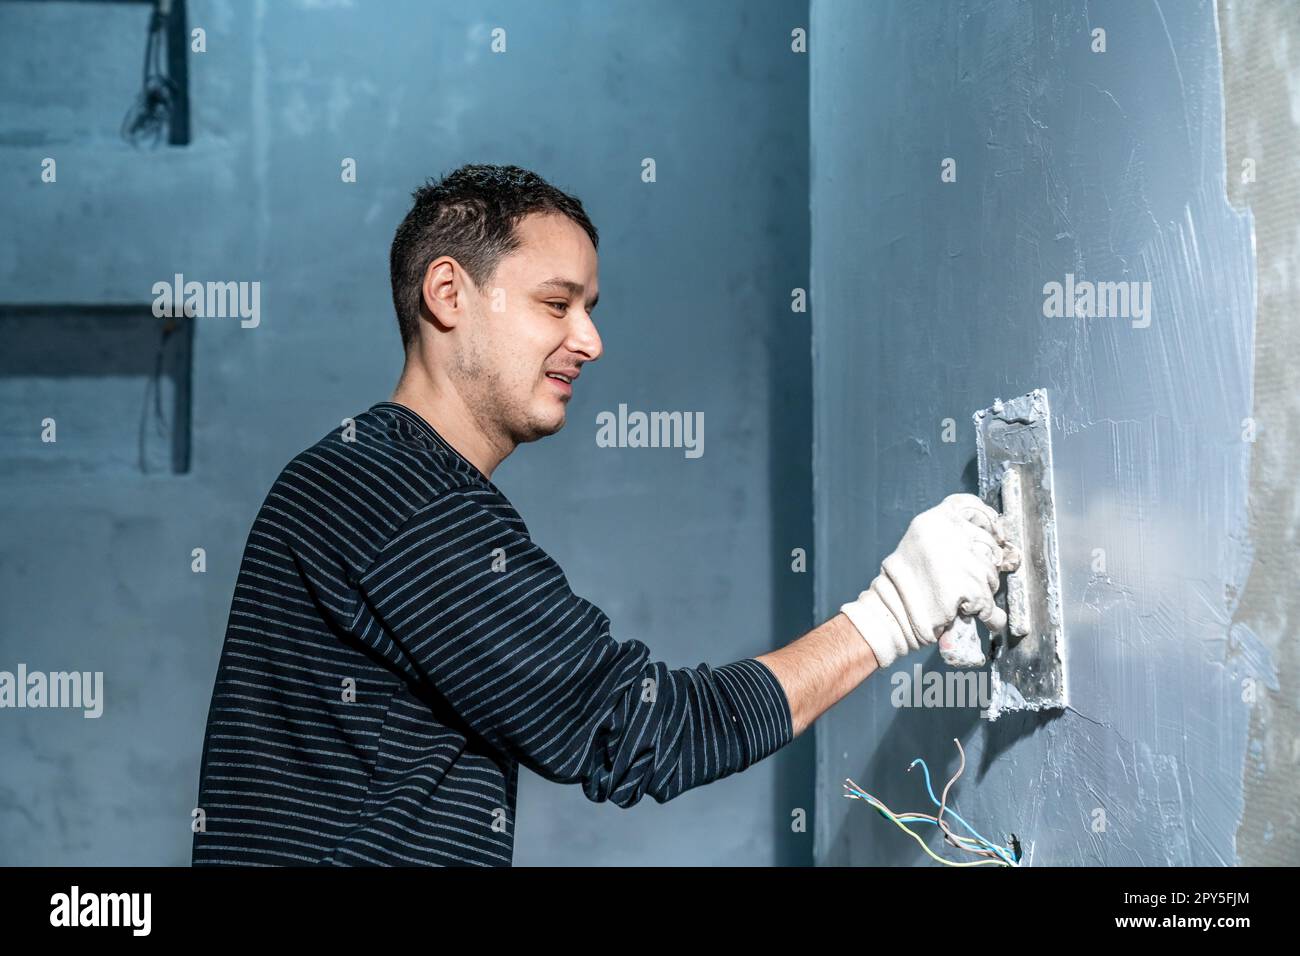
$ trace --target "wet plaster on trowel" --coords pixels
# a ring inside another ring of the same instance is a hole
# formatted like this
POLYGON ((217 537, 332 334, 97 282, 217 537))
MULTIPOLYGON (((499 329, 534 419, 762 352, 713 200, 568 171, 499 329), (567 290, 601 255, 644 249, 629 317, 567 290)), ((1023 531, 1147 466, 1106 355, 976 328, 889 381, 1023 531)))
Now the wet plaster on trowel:
MULTIPOLYGON (((812 0, 812 33, 826 38, 812 65, 816 600, 822 616, 860 588, 915 514, 956 490, 975 491, 971 429, 943 442, 944 421, 962 422, 993 398, 1045 387, 1051 395, 1055 484, 1070 707, 1056 713, 1011 713, 988 725, 973 707, 893 707, 888 673, 875 676, 818 723, 817 860, 824 863, 924 863, 919 851, 844 805, 840 783, 848 775, 897 808, 926 804, 905 768, 921 755, 940 778, 956 769, 951 737, 961 738, 969 761, 954 796, 962 815, 989 836, 1016 832, 1036 864, 1236 864, 1252 706, 1243 700, 1244 680, 1276 684, 1274 655, 1235 614, 1251 563, 1247 506, 1253 446, 1241 434, 1252 407, 1255 283, 1251 216, 1230 207, 1224 190, 1223 91, 1215 7, 1207 2, 841 4, 812 0), (1151 282, 1148 316, 1079 319, 1044 315, 1045 283, 1085 280, 1151 282), (1092 29, 1107 32, 1107 52, 1091 52, 1092 29), (945 157, 956 161, 956 182, 939 178, 945 157)), ((893 671, 943 670, 934 652, 906 657, 893 671)))
POLYGON ((1008 627, 993 638, 990 668, 990 703, 981 715, 995 721, 1003 712, 1058 710, 1068 705, 1065 630, 1062 612, 1050 423, 1050 401, 1045 390, 1037 389, 1027 395, 995 402, 991 408, 974 413, 980 495, 992 506, 1000 507, 1009 540, 1020 559, 1018 567, 1006 576, 1005 599, 1008 627))

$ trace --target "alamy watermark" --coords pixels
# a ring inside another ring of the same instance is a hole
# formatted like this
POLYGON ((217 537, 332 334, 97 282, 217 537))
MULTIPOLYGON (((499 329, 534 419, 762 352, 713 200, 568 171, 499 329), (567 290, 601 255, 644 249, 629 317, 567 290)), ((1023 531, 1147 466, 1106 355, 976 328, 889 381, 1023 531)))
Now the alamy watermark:
POLYGON ((51 910, 49 920, 51 926, 72 928, 81 927, 128 927, 134 936, 148 936, 151 931, 151 892, 94 893, 81 891, 78 885, 72 885, 68 893, 57 893, 50 897, 51 910))
POLYGON ((103 672, 29 672, 25 663, 18 663, 16 672, 0 671, 0 708, 65 708, 82 709, 84 718, 99 718, 103 711, 103 672))
POLYGON ((1043 287, 1044 300, 1043 315, 1049 318, 1129 318, 1133 328, 1147 328, 1151 323, 1151 281, 1094 282, 1087 280, 1076 281, 1074 274, 1066 273, 1064 283, 1049 280, 1043 287))
POLYGON ((260 323, 260 281, 209 281, 205 283, 196 281, 185 281, 182 274, 176 273, 171 283, 160 281, 153 284, 152 291, 155 297, 152 309, 154 317, 174 317, 181 314, 191 317, 212 318, 240 318, 241 328, 256 328, 260 323))
POLYGON ((977 707, 983 710, 989 708, 992 700, 989 671, 983 670, 923 671, 921 663, 915 663, 910 674, 904 670, 896 671, 890 678, 891 685, 890 702, 895 708, 914 707, 956 708, 977 707))
POLYGON ((656 411, 648 412, 636 411, 628 412, 626 403, 619 403, 618 412, 602 411, 595 416, 598 427, 596 438, 597 447, 617 447, 621 448, 654 447, 684 448, 685 458, 700 458, 704 451, 704 427, 703 412, 656 411))

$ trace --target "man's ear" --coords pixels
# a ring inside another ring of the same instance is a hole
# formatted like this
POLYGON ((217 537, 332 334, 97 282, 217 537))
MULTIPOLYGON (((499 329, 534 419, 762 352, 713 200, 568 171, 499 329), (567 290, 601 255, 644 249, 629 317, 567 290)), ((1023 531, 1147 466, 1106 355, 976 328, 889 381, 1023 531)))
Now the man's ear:
POLYGON ((450 329, 457 325, 461 316, 463 301, 459 271, 455 261, 445 256, 431 262, 425 272, 421 290, 422 308, 439 328, 450 329))

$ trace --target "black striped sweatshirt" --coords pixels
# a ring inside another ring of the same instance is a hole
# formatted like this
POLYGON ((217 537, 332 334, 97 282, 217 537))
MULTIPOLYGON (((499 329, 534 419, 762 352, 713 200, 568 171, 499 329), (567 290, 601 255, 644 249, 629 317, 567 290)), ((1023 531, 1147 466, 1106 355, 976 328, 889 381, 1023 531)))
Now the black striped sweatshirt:
POLYGON ((572 591, 559 565, 532 540, 522 519, 499 489, 412 410, 383 401, 294 458, 275 481, 251 529, 239 573, 206 726, 192 856, 194 865, 510 865, 512 858, 519 763, 554 782, 580 784, 588 799, 630 807, 647 794, 662 803, 692 788, 738 772, 788 743, 793 735, 789 702, 772 672, 757 660, 674 669, 653 660, 642 641, 614 641, 606 614, 572 591))

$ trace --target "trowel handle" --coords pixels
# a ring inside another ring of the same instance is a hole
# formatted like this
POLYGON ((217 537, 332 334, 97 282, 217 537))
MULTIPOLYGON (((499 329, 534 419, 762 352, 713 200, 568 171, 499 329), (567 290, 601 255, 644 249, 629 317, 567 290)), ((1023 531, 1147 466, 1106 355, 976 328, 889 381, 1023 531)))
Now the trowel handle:
POLYGON ((1024 500, 1020 472, 1008 463, 1004 470, 1000 487, 1003 514, 1002 519, 1008 544, 1015 548, 1019 554, 1021 565, 1007 575, 1006 598, 1006 608, 1008 616, 1008 631, 1012 637, 1021 638, 1030 632, 1030 615, 1026 590, 1026 577, 1031 556, 1026 551, 1024 500))
MULTIPOLYGON (((1029 559, 1024 550, 1024 514, 1023 495, 1020 474, 1013 466, 1007 465, 998 484, 1002 507, 1002 520, 1009 545, 1017 549, 1021 557, 1021 567, 1007 575, 1006 608, 1008 616, 1008 631, 1012 637, 1022 637, 1029 633, 1029 613, 1025 590, 1026 569, 1023 563, 1029 559)), ((960 614, 951 627, 940 636, 939 643, 941 657, 950 667, 981 667, 986 663, 974 619, 960 614)))

